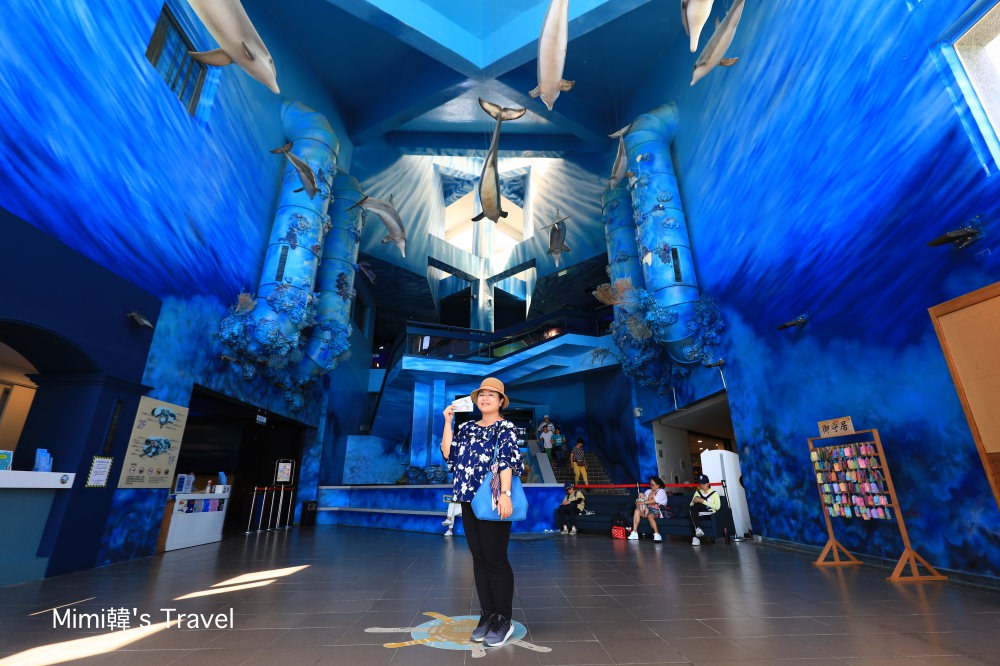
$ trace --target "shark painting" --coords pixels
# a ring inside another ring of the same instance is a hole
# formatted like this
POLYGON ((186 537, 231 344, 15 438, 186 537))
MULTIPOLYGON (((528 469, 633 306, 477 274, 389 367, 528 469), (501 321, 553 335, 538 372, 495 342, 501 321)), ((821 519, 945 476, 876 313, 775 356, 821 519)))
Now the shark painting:
POLYGON ((262 83, 276 94, 280 92, 277 82, 276 69, 272 58, 245 11, 240 0, 187 0, 209 32, 219 44, 220 48, 211 51, 199 52, 191 52, 191 57, 204 64, 214 66, 223 66, 235 63, 255 79, 262 83))
POLYGON ((501 209, 500 188, 498 169, 498 151, 501 126, 503 121, 515 120, 525 115, 526 109, 516 109, 504 108, 479 98, 479 104, 489 115, 497 120, 490 147, 480 176, 479 191, 482 212, 471 220, 480 221, 485 217, 497 223, 501 217, 507 217, 508 213, 501 209))

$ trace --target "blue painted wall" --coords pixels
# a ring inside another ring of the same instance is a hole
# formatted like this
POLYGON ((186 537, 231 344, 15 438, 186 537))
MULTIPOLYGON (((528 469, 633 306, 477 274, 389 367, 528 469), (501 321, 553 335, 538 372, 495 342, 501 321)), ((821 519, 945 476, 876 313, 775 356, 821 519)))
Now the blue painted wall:
MULTIPOLYGON (((851 414, 857 427, 879 429, 915 548, 936 566, 996 576, 1000 573, 1000 518, 927 313, 927 308, 1000 279, 994 222, 1000 214, 997 179, 984 174, 930 53, 941 34, 971 2, 865 3, 861 12, 852 3, 779 1, 748 3, 730 54, 741 58, 734 67, 716 70, 691 89, 687 73, 674 73, 677 59, 694 60, 677 41, 649 77, 644 94, 633 101, 632 116, 671 100, 679 105, 680 121, 674 152, 702 290, 718 299, 728 325, 723 350, 730 401, 755 528, 767 537, 819 545, 826 539, 805 439, 816 434, 816 420, 851 414), (977 213, 989 223, 986 240, 963 252, 925 245, 941 233, 960 226, 977 213), (777 325, 807 311, 811 318, 804 330, 775 331, 777 325)), ((902 548, 894 526, 837 521, 838 537, 851 550, 897 559, 902 548)), ((702 370, 683 390, 681 405, 714 391, 702 370)))
MULTIPOLYGON (((0 205, 165 302, 161 310, 136 299, 125 309, 139 309, 157 325, 144 370, 136 373, 157 398, 187 406, 195 383, 317 428, 307 433, 300 481, 303 500, 316 493, 328 403, 341 430, 353 430, 361 417, 357 402, 366 398, 358 376, 367 370, 371 342, 367 336, 354 335, 359 347, 342 371, 350 381, 317 382, 307 390, 306 408, 290 414, 280 391, 259 381, 246 384, 219 358, 218 325, 241 290, 256 286, 285 160, 267 151, 286 142, 279 117, 282 99, 235 67, 211 71, 197 115, 189 115, 144 56, 162 5, 160 0, 132 3, 127 12, 109 5, 60 1, 42 5, 18 0, 5 6, 0 38, 11 55, 0 63, 0 104, 5 121, 0 128, 0 205), (327 400, 326 385, 334 399, 349 390, 352 400, 327 400)), ((111 505, 89 516, 88 525, 101 525, 99 564, 153 554, 166 492, 162 491, 112 491, 111 505)), ((348 167, 351 147, 336 109, 290 47, 260 27, 276 61, 282 91, 325 114, 340 136, 342 167, 348 167)), ((98 283, 82 275, 51 287, 51 291, 75 294, 77 304, 112 298, 98 283)), ((214 48, 214 43, 185 1, 170 0, 168 4, 198 48, 214 48)), ((116 344, 111 336, 93 332, 85 343, 92 347, 116 344)), ((71 327, 81 314, 72 309, 55 313, 55 318, 71 327)), ((132 415, 126 411, 122 419, 126 431, 132 415)))

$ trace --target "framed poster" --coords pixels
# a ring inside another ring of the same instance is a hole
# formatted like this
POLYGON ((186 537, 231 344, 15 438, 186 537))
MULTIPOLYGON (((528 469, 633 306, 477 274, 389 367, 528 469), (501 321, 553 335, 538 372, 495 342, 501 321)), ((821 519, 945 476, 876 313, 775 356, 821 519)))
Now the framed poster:
POLYGON ((294 461, 290 459, 282 459, 277 461, 274 480, 275 485, 289 485, 293 483, 294 475, 294 461))
POLYGON ((188 412, 188 408, 144 396, 140 401, 123 462, 117 488, 170 488, 174 475, 188 412))

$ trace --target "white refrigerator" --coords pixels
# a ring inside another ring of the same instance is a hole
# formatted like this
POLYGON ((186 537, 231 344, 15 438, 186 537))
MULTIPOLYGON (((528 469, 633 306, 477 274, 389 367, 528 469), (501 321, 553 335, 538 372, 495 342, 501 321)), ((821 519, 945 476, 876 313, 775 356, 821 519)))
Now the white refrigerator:
POLYGON ((737 537, 742 537, 752 530, 745 491, 741 481, 742 475, 738 454, 729 451, 721 450, 706 450, 701 453, 702 473, 708 476, 712 483, 725 482, 725 494, 728 498, 732 513, 737 537))

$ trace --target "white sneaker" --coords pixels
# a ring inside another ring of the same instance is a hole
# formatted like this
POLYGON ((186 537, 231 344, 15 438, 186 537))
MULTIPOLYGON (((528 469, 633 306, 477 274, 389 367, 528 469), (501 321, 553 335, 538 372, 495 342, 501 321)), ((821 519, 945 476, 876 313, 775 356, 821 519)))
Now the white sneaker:
POLYGON ((451 525, 451 520, 447 518, 441 523, 441 524, 446 526, 451 525))
POLYGON ((697 546, 701 545, 701 541, 698 537, 694 537, 692 540, 692 544, 693 546, 697 546))
POLYGON ((564 535, 569 533, 567 526, 563 525, 565 526, 562 526, 561 534, 565 534, 564 535))
POLYGON ((577 529, 575 525, 570 531, 569 534, 572 535, 576 535, 577 533, 577 529))
POLYGON ((664 539, 662 539, 662 535, 658 533, 655 533, 653 537, 653 541, 656 542, 660 542, 664 539))
POLYGON ((453 531, 454 530, 450 529, 444 533, 444 536, 453 536, 453 531))
POLYGON ((637 531, 632 531, 627 538, 627 540, 638 540, 638 535, 637 531))
POLYGON ((704 536, 704 532, 699 526, 695 531, 695 536, 700 538, 704 536))

